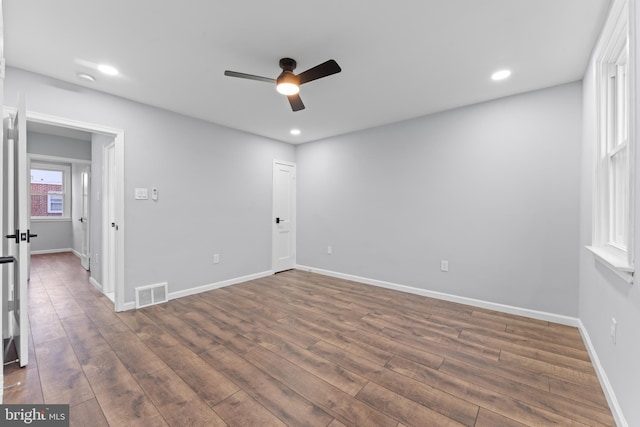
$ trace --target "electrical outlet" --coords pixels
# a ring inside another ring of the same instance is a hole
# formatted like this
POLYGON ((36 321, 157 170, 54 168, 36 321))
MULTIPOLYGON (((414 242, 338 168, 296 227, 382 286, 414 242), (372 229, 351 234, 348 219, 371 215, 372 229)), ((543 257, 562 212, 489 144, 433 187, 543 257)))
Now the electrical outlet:
POLYGON ((327 249, 327 254, 330 255, 332 254, 332 246, 328 246, 327 249))
POLYGON ((615 346, 616 343, 617 327, 617 322, 615 318, 613 318, 611 319, 610 330, 610 334, 612 342, 615 346))
POLYGON ((213 263, 216 264, 220 263, 220 255, 218 254, 214 254, 213 257, 213 263))
POLYGON ((449 264, 447 260, 441 260, 440 267, 441 271, 444 272, 448 272, 449 270, 449 264))

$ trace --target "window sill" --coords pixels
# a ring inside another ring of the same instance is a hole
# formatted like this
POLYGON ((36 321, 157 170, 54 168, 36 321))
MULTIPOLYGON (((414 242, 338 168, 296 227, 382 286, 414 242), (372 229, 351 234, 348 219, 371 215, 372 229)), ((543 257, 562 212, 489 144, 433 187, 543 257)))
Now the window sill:
POLYGON ((55 222, 66 221, 70 222, 72 219, 69 217, 32 217, 30 222, 55 222))
POLYGON ((625 252, 609 247, 586 246, 587 249, 594 254, 597 260, 613 271, 628 283, 633 285, 634 271, 634 267, 629 262, 625 252))

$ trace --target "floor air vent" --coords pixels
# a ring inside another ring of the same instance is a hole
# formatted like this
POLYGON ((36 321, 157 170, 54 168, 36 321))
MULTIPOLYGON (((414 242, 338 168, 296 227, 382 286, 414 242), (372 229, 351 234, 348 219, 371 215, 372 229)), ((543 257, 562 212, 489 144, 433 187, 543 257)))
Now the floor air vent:
POLYGON ((168 283, 162 283, 139 287, 135 288, 136 302, 136 308, 142 308, 153 305, 166 302, 168 301, 168 283))

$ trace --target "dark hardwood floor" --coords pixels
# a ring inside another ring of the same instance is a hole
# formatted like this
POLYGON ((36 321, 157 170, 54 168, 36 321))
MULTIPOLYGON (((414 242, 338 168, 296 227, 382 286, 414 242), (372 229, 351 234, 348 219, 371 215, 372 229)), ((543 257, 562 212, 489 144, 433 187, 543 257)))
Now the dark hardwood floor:
POLYGON ((114 313, 111 302, 92 287, 76 256, 67 253, 33 256, 29 295, 32 339, 29 365, 22 370, 14 364, 5 367, 4 403, 70 403, 71 425, 102 426, 364 426, 614 426, 614 422, 578 329, 297 271, 291 271, 135 311, 114 313))

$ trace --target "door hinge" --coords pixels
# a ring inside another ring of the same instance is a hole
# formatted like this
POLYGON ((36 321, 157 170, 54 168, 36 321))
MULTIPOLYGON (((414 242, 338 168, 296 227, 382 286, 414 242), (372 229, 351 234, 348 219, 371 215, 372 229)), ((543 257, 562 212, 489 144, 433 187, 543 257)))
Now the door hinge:
POLYGON ((7 311, 13 311, 15 308, 15 301, 11 300, 10 300, 8 301, 7 302, 7 311))

